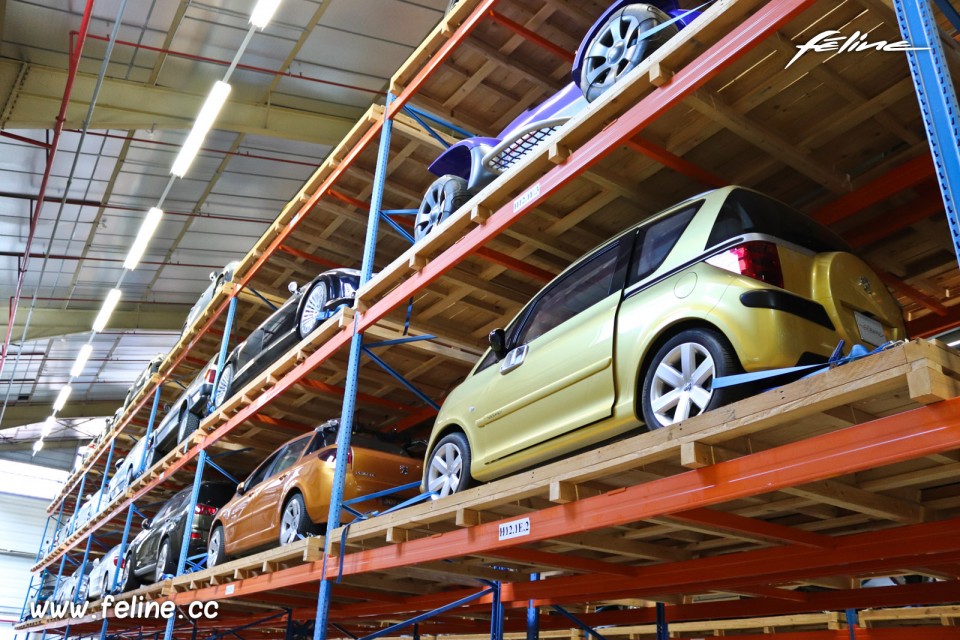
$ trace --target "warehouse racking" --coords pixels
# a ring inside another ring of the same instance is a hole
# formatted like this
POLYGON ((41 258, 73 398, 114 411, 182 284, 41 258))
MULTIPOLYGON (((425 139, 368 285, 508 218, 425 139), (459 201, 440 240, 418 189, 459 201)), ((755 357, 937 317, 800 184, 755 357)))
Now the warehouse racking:
MULTIPOLYGON (((41 545, 35 569, 63 573, 67 561, 86 562, 110 536, 128 539, 134 514, 202 477, 206 467, 227 456, 234 467, 246 469, 288 437, 333 416, 404 432, 434 415, 436 403, 480 355, 482 337, 523 305, 539 287, 585 250, 638 218, 704 188, 739 181, 799 204, 864 247, 945 206, 954 231, 953 185, 960 173, 938 127, 952 127, 946 68, 909 67, 901 57, 805 58, 786 69, 794 39, 817 31, 825 21, 899 40, 894 7, 913 43, 937 44, 929 7, 870 0, 836 4, 806 0, 720 0, 612 91, 477 196, 425 241, 409 247, 405 214, 431 179, 424 167, 462 127, 491 133, 562 85, 570 62, 550 41, 571 50, 600 8, 573 8, 557 1, 461 0, 393 78, 385 107, 373 106, 283 211, 242 263, 234 283, 221 289, 87 462, 49 507, 55 531, 93 483, 100 483, 131 437, 150 432, 161 404, 178 394, 171 381, 187 377, 265 317, 285 282, 363 258, 364 281, 354 309, 340 311, 203 422, 188 444, 159 461, 102 513, 55 545, 41 545), (926 205, 935 178, 946 198, 926 205), (384 367, 359 367, 361 356, 375 354, 384 367), (868 225, 879 208, 887 223, 868 225), (926 22, 927 40, 912 25, 926 22)), ((257 637, 402 632, 382 625, 440 609, 438 617, 417 619, 415 633, 500 634, 527 629, 527 603, 573 608, 576 616, 541 616, 540 629, 658 623, 731 618, 730 630, 768 629, 785 637, 917 637, 915 625, 934 619, 923 637, 959 638, 950 608, 929 615, 898 612, 876 618, 798 617, 811 612, 958 601, 957 492, 952 485, 960 443, 959 356, 935 343, 917 341, 678 424, 452 496, 332 530, 330 534, 181 576, 141 589, 125 597, 220 602, 221 618, 192 625, 90 618, 28 621, 21 629, 63 635, 219 634, 251 628, 257 637), (854 590, 850 578, 878 573, 924 573, 940 582, 854 590), (592 604, 627 599, 669 605, 591 613, 592 604), (499 524, 528 518, 531 534, 502 541, 499 524), (826 593, 779 588, 798 584, 831 588, 826 593), (735 594, 739 599, 711 603, 706 594, 735 594), (317 618, 313 631, 296 622, 317 618)), ((911 314, 910 333, 924 336, 959 322, 955 310, 933 301, 886 270, 881 274, 911 314)), ((937 280, 950 287, 956 271, 937 280)))

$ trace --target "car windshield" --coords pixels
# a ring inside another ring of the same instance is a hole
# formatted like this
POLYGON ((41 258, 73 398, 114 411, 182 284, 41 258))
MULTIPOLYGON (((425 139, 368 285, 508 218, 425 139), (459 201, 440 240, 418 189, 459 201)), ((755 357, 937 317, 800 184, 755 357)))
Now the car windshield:
POLYGON ((734 189, 727 197, 718 216, 705 248, 710 248, 732 238, 751 233, 767 234, 817 252, 852 251, 842 239, 814 220, 790 207, 776 200, 755 192, 742 189, 734 189))
MULTIPOLYGON (((381 435, 367 432, 354 432, 351 437, 351 446, 363 448, 401 456, 409 456, 400 444, 390 441, 381 435)), ((318 432, 308 451, 308 455, 324 447, 336 445, 337 430, 329 428, 318 432)))

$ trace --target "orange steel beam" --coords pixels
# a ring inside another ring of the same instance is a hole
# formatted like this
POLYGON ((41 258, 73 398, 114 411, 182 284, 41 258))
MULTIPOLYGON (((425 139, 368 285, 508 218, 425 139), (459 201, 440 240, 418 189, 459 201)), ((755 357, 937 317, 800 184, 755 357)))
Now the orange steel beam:
POLYGON ((873 265, 871 266, 882 281, 897 292, 913 300, 925 308, 942 317, 947 316, 948 310, 944 305, 937 300, 911 286, 888 272, 873 265))
POLYGON ((393 430, 397 432, 402 432, 415 426, 437 414, 437 410, 430 406, 425 406, 418 409, 392 425, 393 430))
POLYGON ((864 247, 888 237, 895 233, 929 217, 943 210, 944 206, 942 197, 938 187, 935 182, 927 182, 918 188, 919 195, 913 200, 882 214, 878 220, 872 221, 870 225, 847 233, 844 237, 850 245, 856 248, 864 247))
MULTIPOLYGON (((538 181, 540 195, 514 207, 514 202, 503 206, 483 224, 465 235, 461 240, 357 317, 356 330, 363 331, 403 303, 416 291, 428 285, 522 216, 528 213, 575 177, 604 158, 619 144, 635 135, 659 116, 717 75, 810 5, 814 0, 785 0, 766 4, 674 76, 669 83, 656 89, 568 157, 564 163, 551 170, 538 181)), ((197 454, 255 413, 349 342, 349 330, 342 330, 273 386, 203 439, 186 454, 116 508, 106 519, 114 518, 134 500, 170 477, 197 454)), ((369 128, 264 250, 231 293, 171 365, 167 376, 219 317, 240 288, 244 287, 278 247, 378 134, 383 125, 383 119, 378 119, 369 128)), ((496 0, 484 0, 391 103, 384 116, 392 118, 429 77, 449 56, 458 43, 469 35, 496 0)), ((49 565, 83 538, 79 538, 50 554, 33 568, 38 570, 49 565)), ((98 522, 86 535, 95 531, 98 522)))
POLYGON ((908 335, 914 338, 921 338, 930 337, 951 329, 960 328, 960 305, 954 305, 947 308, 948 312, 946 316, 940 316, 936 314, 929 314, 915 320, 908 321, 906 324, 908 335))
POLYGON ((931 155, 923 155, 906 162, 854 191, 844 195, 814 212, 811 216, 823 224, 830 225, 845 219, 868 207, 917 184, 934 175, 934 167, 931 155))
MULTIPOLYGON (((358 392, 357 399, 367 403, 392 409, 407 414, 418 411, 418 408, 412 406, 371 395, 366 393, 358 392)), ((299 380, 299 385, 330 395, 342 397, 345 391, 344 388, 306 378, 299 380)))
POLYGON ((297 433, 306 433, 315 427, 297 422, 282 419, 278 419, 263 413, 258 413, 252 416, 252 419, 266 424, 297 433))
POLYGON ((487 14, 492 20, 544 49, 553 53, 562 59, 571 63, 575 60, 575 53, 564 49, 529 29, 521 24, 514 21, 500 13, 491 9, 487 14))
POLYGON ((669 519, 693 524, 706 525, 712 528, 717 528, 732 532, 749 534, 754 537, 759 537, 780 544, 792 544, 817 548, 832 548, 835 544, 835 540, 830 536, 806 531, 787 526, 716 510, 702 508, 680 512, 669 515, 669 519))
POLYGON ((315 264, 330 268, 340 268, 343 266, 333 261, 296 249, 287 245, 282 244, 277 247, 278 251, 282 252, 315 264))
POLYGON ((683 175, 695 179, 704 184, 716 187, 728 186, 730 182, 710 172, 648 140, 643 139, 638 136, 626 142, 627 147, 683 175))
POLYGON ((499 558, 521 562, 527 562, 592 574, 604 574, 626 576, 635 575, 635 568, 630 566, 597 560, 586 559, 578 556, 547 552, 526 548, 509 548, 492 551, 490 555, 499 558))
MULTIPOLYGON (((400 544, 328 558, 327 576, 338 576, 342 560, 342 575, 352 575, 450 558, 451 549, 466 554, 483 554, 507 547, 547 540, 579 532, 620 525, 769 492, 944 451, 960 447, 960 399, 953 399, 900 414, 876 420, 688 472, 530 513, 530 535, 504 540, 499 539, 499 522, 486 523, 400 544)), ((812 549, 813 553, 828 555, 824 549, 812 549)), ((809 550, 793 551, 798 557, 809 550)), ((834 549, 840 549, 841 541, 837 541, 834 549)), ((654 569, 643 568, 644 574, 654 569)))

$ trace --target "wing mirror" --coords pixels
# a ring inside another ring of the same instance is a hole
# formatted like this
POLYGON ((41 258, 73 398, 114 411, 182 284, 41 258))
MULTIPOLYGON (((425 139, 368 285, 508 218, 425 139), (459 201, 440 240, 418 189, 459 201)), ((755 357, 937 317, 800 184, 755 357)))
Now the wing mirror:
POLYGON ((142 529, 146 530, 150 529, 151 523, 151 522, 149 518, 144 518, 141 525, 142 529))
POLYGON ((299 286, 296 281, 291 281, 288 285, 288 289, 289 293, 294 294, 298 291, 299 287, 299 286))
POLYGON ((236 492, 238 495, 242 496, 245 492, 246 491, 245 484, 246 483, 242 482, 237 485, 236 492))
POLYGON ((120 458, 115 464, 115 470, 119 470, 123 464, 125 460, 125 458, 120 458))
POLYGON ((215 282, 217 278, 217 272, 213 271, 208 275, 208 277, 211 282, 215 282))
POLYGON ((497 360, 501 360, 505 357, 507 353, 505 333, 502 328, 497 328, 490 332, 488 336, 488 340, 491 348, 497 359, 497 360))

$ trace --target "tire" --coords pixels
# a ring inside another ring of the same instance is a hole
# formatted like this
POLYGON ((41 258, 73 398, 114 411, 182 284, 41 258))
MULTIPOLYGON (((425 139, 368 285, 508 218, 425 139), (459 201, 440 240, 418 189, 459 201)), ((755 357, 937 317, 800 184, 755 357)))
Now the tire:
POLYGON ((173 551, 169 538, 165 538, 162 542, 158 550, 157 562, 154 575, 154 583, 160 583, 164 574, 173 574, 176 570, 176 565, 174 564, 173 551))
POLYGON ((414 238, 417 243, 428 235, 440 224, 467 202, 472 195, 467 188, 467 181, 457 176, 445 175, 432 183, 423 197, 415 221, 414 238))
POLYGON ((223 527, 218 523, 212 531, 208 539, 207 556, 207 568, 222 564, 226 561, 225 544, 225 535, 223 527))
POLYGON ((100 596, 101 599, 106 596, 111 594, 111 582, 110 578, 109 573, 104 575, 100 596))
POLYGON ((135 589, 140 586, 140 581, 133 571, 133 560, 131 556, 128 556, 122 565, 121 572, 121 578, 117 590, 118 593, 124 593, 135 589))
POLYGON ((454 432, 445 436, 437 443, 430 455, 427 468, 427 489, 438 493, 439 497, 444 497, 462 491, 467 488, 474 482, 470 475, 471 453, 469 443, 465 435, 460 432, 454 432))
POLYGON ((587 101, 591 103, 612 87, 624 76, 635 68, 654 51, 679 31, 675 24, 662 29, 648 38, 637 40, 641 34, 671 19, 667 14, 648 4, 639 3, 628 5, 611 15, 582 50, 580 74, 576 81, 587 101))
POLYGON ((642 417, 648 429, 653 430, 668 426, 736 400, 735 388, 712 389, 713 378, 735 374, 742 371, 736 353, 725 338, 715 330, 696 328, 682 331, 668 340, 658 349, 644 373, 641 391, 642 417))
POLYGON ((293 494, 284 504, 281 515, 278 539, 280 546, 296 541, 301 536, 311 535, 317 533, 317 527, 310 519, 305 507, 304 499, 301 494, 293 494))
POLYGON ((329 298, 329 292, 326 282, 321 281, 313 284, 305 294, 301 305, 297 322, 298 333, 301 340, 305 338, 319 326, 325 317, 325 307, 329 298))
POLYGON ((184 408, 180 417, 178 431, 177 441, 173 448, 183 442, 196 431, 200 423, 200 418, 186 408, 184 408))
POLYGON ((232 394, 232 385, 234 377, 234 367, 232 363, 225 364, 213 393, 214 399, 213 403, 215 407, 221 406, 232 394))

